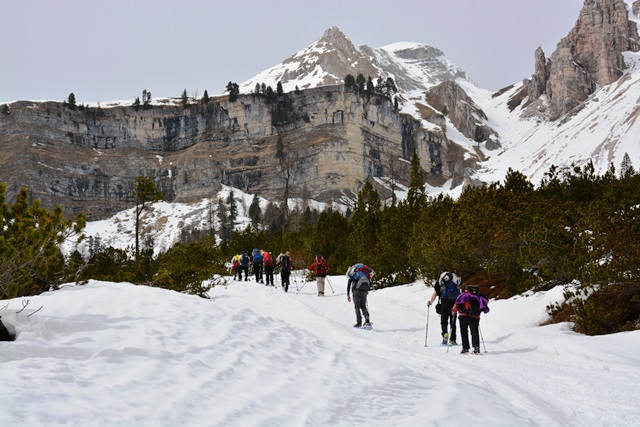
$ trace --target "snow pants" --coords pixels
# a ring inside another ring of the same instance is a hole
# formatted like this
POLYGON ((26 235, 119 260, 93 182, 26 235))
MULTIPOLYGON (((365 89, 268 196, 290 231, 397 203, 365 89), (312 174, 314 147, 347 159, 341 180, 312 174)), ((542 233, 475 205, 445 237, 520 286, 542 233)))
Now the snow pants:
POLYGON ((322 277, 316 276, 316 280, 317 286, 318 295, 324 295, 325 281, 325 277, 322 277))
POLYGON ((462 345, 463 349, 470 349, 469 342, 468 332, 470 329, 471 335, 471 343, 474 348, 479 348, 480 344, 479 333, 479 323, 480 319, 472 317, 465 315, 459 315, 460 328, 460 332, 462 341, 462 345))
POLYGON ((274 277, 273 272, 275 267, 273 266, 265 266, 264 268, 266 280, 266 285, 269 285, 274 286, 274 277))
POLYGON ((369 313, 367 307, 367 299, 368 291, 363 291, 353 290, 353 300, 356 316, 356 323, 362 325, 362 315, 364 315, 366 322, 369 322, 369 313))
POLYGON ((451 341, 456 341, 456 324, 454 315, 452 313, 452 309, 455 303, 442 299, 441 304, 441 334, 444 339, 445 335, 449 332, 449 327, 451 327, 450 337, 449 337, 451 341))
POLYGON ((255 278, 257 283, 262 283, 263 281, 263 266, 262 262, 254 262, 253 265, 254 272, 255 274, 255 278))
POLYGON ((285 292, 288 292, 288 290, 290 283, 290 278, 291 272, 288 270, 281 270, 280 273, 282 285, 284 289, 285 292))

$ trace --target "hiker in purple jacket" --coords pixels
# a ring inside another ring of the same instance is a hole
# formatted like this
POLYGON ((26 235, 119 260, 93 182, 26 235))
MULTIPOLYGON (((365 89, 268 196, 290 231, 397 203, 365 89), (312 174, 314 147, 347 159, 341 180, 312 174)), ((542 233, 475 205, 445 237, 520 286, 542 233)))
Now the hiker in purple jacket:
POLYGON ((490 310, 488 306, 488 301, 487 297, 479 293, 479 287, 475 285, 467 285, 464 291, 457 297, 451 313, 458 313, 460 326, 460 333, 462 340, 462 347, 461 354, 469 353, 469 339, 468 332, 471 331, 471 338, 474 354, 480 354, 479 324, 481 313, 488 313, 490 310))

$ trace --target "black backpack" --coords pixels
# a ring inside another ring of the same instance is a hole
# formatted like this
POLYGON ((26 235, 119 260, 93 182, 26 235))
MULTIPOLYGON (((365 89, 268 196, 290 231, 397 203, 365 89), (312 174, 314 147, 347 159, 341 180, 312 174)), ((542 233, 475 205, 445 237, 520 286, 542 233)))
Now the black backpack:
POLYGON ((470 295, 469 301, 463 309, 467 314, 472 316, 476 316, 476 317, 481 315, 480 304, 480 299, 479 286, 475 285, 467 285, 466 288, 470 295))
POLYGON ((285 255, 283 255, 280 260, 280 266, 281 270, 288 271, 290 270, 290 260, 289 256, 285 255))

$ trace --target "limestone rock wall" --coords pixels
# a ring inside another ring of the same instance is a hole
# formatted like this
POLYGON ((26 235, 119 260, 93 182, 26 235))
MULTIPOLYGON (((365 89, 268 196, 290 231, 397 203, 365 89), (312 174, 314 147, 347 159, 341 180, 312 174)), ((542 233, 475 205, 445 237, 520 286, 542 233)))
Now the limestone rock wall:
MULTIPOLYGON (((10 115, 0 116, 0 181, 7 183, 9 200, 24 185, 49 208, 59 203, 69 215, 82 210, 92 219, 102 218, 132 206, 131 189, 137 175, 152 176, 168 201, 187 202, 215 196, 222 183, 275 200, 282 200, 285 173, 289 175, 290 197, 307 197, 326 202, 340 201, 355 194, 367 179, 386 176, 406 185, 409 180, 409 159, 415 145, 430 179, 439 180, 453 176, 446 160, 447 142, 444 134, 425 130, 411 117, 398 115, 389 99, 378 95, 363 96, 347 91, 340 85, 288 93, 277 102, 268 102, 264 95, 243 95, 233 102, 224 97, 184 108, 176 105, 144 107, 77 108, 73 110, 56 102, 20 102, 10 105, 10 115), (274 110, 286 110, 286 120, 273 127, 274 110), (286 156, 278 158, 276 147, 280 137, 286 156)), ((380 186, 383 197, 389 196, 388 190, 380 186)))

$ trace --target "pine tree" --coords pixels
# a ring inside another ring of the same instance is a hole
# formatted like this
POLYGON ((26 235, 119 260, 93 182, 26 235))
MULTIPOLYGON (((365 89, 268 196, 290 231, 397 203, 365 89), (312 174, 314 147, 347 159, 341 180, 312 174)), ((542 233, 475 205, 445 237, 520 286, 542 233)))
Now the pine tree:
POLYGON ((240 93, 239 86, 237 83, 229 81, 226 87, 226 91, 229 92, 229 101, 234 103, 237 99, 240 93))
POLYGON ((181 95, 181 101, 183 108, 187 108, 189 104, 189 99, 188 94, 186 89, 184 89, 181 95))
POLYGON ((139 243, 141 223, 141 217, 148 204, 162 199, 162 193, 158 191, 152 178, 148 176, 138 176, 132 190, 132 194, 136 205, 135 208, 135 252, 136 262, 139 267, 140 263, 140 254, 139 243))
POLYGON ((30 196, 26 187, 20 190, 13 205, 9 206, 5 198, 6 185, 0 182, 0 251, 0 299, 7 299, 39 294, 52 288, 56 288, 60 280, 64 280, 63 272, 64 258, 59 248, 63 242, 74 235, 79 235, 85 225, 85 215, 79 212, 74 223, 71 219, 66 218, 59 206, 52 211, 43 208, 38 199, 29 202, 30 196))
POLYGON ((366 88, 367 92, 372 93, 374 93, 375 89, 373 81, 370 75, 367 80, 366 88))
POLYGON ((348 74, 344 79, 344 85, 346 89, 351 90, 352 90, 358 87, 357 86, 354 76, 350 74, 348 74))
POLYGON ((625 152, 621 163, 620 170, 620 177, 623 178, 628 178, 632 176, 636 173, 629 155, 627 152, 625 152))
POLYGON ((210 102, 210 98, 207 90, 205 89, 202 99, 202 100, 205 105, 209 103, 210 102))
POLYGON ((359 93, 362 94, 364 93, 365 86, 366 80, 364 76, 360 73, 359 73, 356 78, 356 83, 358 90, 359 93))
POLYGON ((426 195, 424 183, 424 171, 420 164, 420 160, 415 145, 413 148, 413 153, 411 159, 411 166, 410 183, 407 198, 407 203, 411 209, 419 210, 426 204, 426 195))
POLYGON ((229 225, 232 229, 235 227, 235 223, 238 216, 238 208, 236 199, 233 190, 231 190, 228 195, 226 201, 228 209, 228 213, 229 225))
POLYGON ((276 92, 279 97, 283 95, 284 94, 283 87, 281 81, 278 81, 277 84, 276 88, 276 92))
POLYGON ((219 198, 218 203, 217 215, 218 221, 219 236, 223 243, 227 244, 231 241, 233 234, 233 230, 229 223, 229 218, 227 206, 222 198, 219 198))
POLYGON ((70 93, 66 102, 66 104, 70 109, 75 110, 76 108, 76 98, 74 93, 70 93))
POLYGON ((373 256, 371 249, 376 247, 377 243, 377 238, 380 222, 380 212, 381 204, 379 194, 368 180, 358 194, 356 205, 350 219, 351 232, 349 236, 347 246, 350 253, 352 262, 365 262, 375 268, 372 264, 375 264, 376 260, 370 260, 373 256))
POLYGON ((249 217, 251 220, 252 229, 257 230, 261 220, 262 212, 258 195, 254 194, 252 202, 249 208, 249 217))

